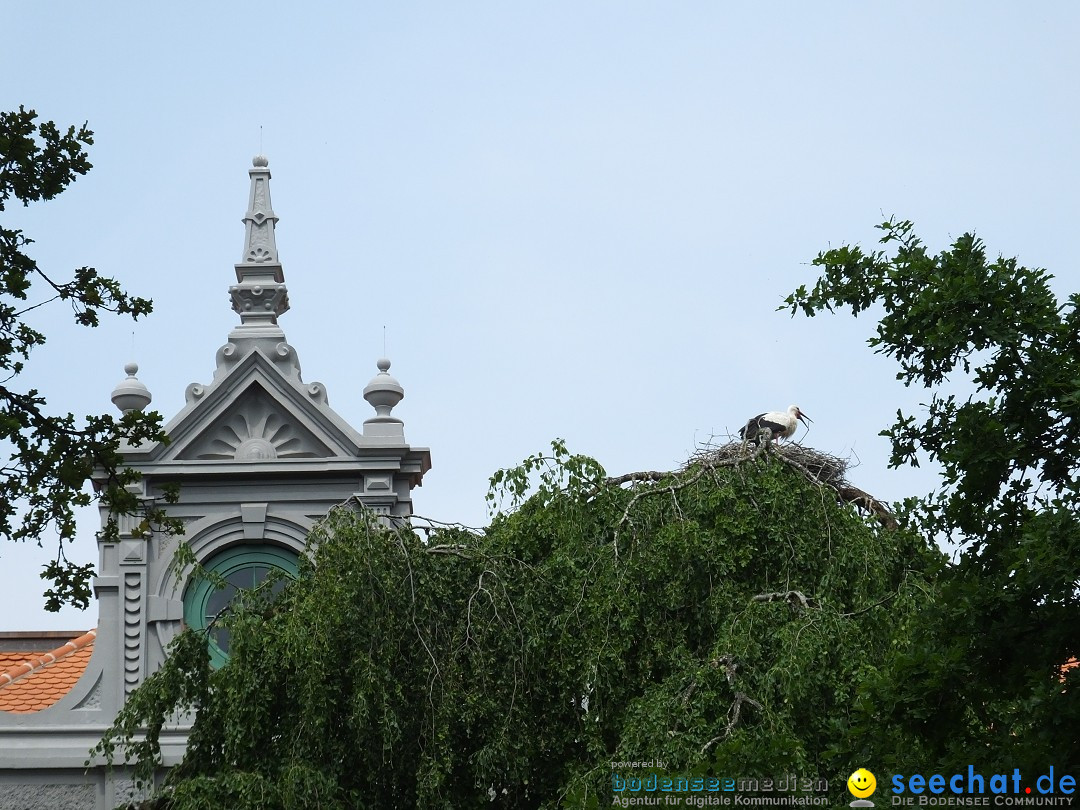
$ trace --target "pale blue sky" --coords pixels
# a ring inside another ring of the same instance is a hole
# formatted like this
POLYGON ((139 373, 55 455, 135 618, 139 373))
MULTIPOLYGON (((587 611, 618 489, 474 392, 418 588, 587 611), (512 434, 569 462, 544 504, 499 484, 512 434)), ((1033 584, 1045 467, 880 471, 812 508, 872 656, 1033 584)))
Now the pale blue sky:
MULTIPOLYGON (((827 246, 876 238, 872 226, 891 214, 910 219, 934 248, 973 228, 991 248, 1055 272, 1060 293, 1080 289, 1073 248, 1077 212, 1080 7, 1070 3, 854 3, 578 2, 535 3, 173 4, 10 4, 0 61, 0 110, 25 105, 62 124, 88 121, 96 133, 92 172, 55 201, 5 215, 37 241, 33 255, 53 275, 90 264, 156 302, 157 313, 135 327, 115 318, 93 332, 70 326, 61 307, 39 314, 50 343, 34 355, 24 382, 42 389, 54 409, 84 413, 111 409, 109 394, 132 357, 167 419, 181 408, 186 385, 210 380, 215 352, 236 320, 225 294, 241 251, 250 158, 262 148, 270 161, 278 243, 293 308, 280 321, 310 380, 326 383, 331 405, 356 426, 372 412, 360 395, 383 350, 383 333, 406 398, 399 409, 410 443, 431 447, 434 466, 414 498, 419 514, 481 525, 487 476, 562 437, 616 473, 678 466, 700 441, 735 430, 752 414, 797 403, 816 420, 805 442, 834 455, 858 454, 854 483, 886 500, 925 492, 935 484, 929 472, 887 472, 887 445, 877 435, 899 407, 913 408, 928 395, 901 388, 892 363, 869 353, 872 318, 793 319, 774 310, 789 291, 815 278, 808 261, 827 246)), ((36 572, 53 547, 0 548, 0 629, 86 629, 97 613, 44 614, 36 572)), ((73 557, 96 561, 91 513, 73 557)))

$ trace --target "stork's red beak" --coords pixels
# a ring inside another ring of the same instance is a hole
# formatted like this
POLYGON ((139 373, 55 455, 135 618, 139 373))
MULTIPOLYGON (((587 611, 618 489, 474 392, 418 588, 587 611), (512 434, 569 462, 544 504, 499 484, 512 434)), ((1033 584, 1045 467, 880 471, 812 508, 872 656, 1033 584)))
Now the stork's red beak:
POLYGON ((811 420, 805 413, 800 410, 798 413, 798 418, 806 422, 810 422, 814 420, 811 420))

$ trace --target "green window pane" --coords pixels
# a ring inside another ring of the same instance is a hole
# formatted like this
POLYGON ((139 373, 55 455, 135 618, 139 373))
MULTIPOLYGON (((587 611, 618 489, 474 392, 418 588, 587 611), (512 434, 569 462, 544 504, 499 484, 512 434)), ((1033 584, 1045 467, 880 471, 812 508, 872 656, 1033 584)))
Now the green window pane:
POLYGON ((206 604, 206 610, 204 616, 206 626, 231 602, 237 591, 237 587, 231 584, 216 591, 212 591, 206 604))
MULTIPOLYGON (((221 576, 227 584, 216 590, 208 581, 202 580, 190 584, 184 596, 184 615, 186 624, 197 629, 209 628, 209 646, 212 663, 218 667, 226 661, 231 639, 228 629, 213 625, 214 620, 229 604, 240 590, 254 588, 265 580, 272 572, 279 571, 294 577, 297 572, 297 556, 290 551, 271 545, 244 545, 231 548, 217 554, 205 563, 206 568, 221 576)), ((286 584, 280 581, 271 586, 276 595, 286 584)))

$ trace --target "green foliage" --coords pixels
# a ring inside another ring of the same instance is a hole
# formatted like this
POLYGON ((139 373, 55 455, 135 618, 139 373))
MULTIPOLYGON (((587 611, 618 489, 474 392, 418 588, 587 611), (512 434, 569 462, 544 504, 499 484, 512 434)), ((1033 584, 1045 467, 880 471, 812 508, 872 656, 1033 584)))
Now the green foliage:
POLYGON ((611 762, 663 759, 671 772, 778 776, 793 770, 831 780, 838 799, 846 776, 873 742, 876 729, 852 736, 856 695, 916 608, 934 598, 931 577, 940 557, 911 532, 886 529, 838 502, 836 491, 810 482, 768 447, 729 465, 701 459, 663 480, 624 487, 603 479, 600 465, 554 442, 552 456, 536 456, 494 478, 520 506, 497 514, 483 535, 452 527, 421 540, 407 525, 389 530, 373 515, 338 507, 314 532, 298 577, 272 603, 256 591, 221 618, 232 629, 230 662, 215 672, 206 666, 205 637, 186 631, 163 668, 135 693, 96 753, 137 758, 143 779, 153 774, 155 734, 176 711, 198 710, 185 759, 146 808, 560 807, 610 803, 611 762), (538 472, 537 489, 529 498, 519 483, 538 472))
POLYGON ((864 717, 885 720, 897 733, 895 761, 906 759, 905 747, 916 744, 943 767, 967 764, 976 750, 982 763, 1035 768, 1080 763, 1080 696, 1076 687, 1062 688, 1061 665, 1080 654, 1080 478, 1080 294, 1061 305, 1049 287, 1050 275, 1002 257, 989 262, 982 241, 967 233, 938 255, 929 254, 906 221, 881 224, 886 251, 868 252, 847 246, 820 254, 814 263, 824 273, 811 292, 803 286, 785 301, 788 309, 808 315, 847 306, 856 315, 876 304, 885 310, 870 345, 900 362, 899 379, 934 391, 922 419, 898 413, 894 426, 882 434, 892 439, 892 465, 918 464, 921 455, 942 465, 942 489, 909 505, 911 521, 929 535, 958 543, 962 550, 942 581, 942 598, 929 605, 912 628, 911 644, 894 650, 874 687, 863 694, 864 717), (940 391, 946 383, 971 392, 963 398, 940 391))
POLYGON ((604 480, 605 470, 596 460, 584 455, 569 453, 562 438, 551 441, 551 455, 536 453, 526 458, 516 467, 498 470, 489 478, 489 490, 485 498, 493 512, 508 500, 510 508, 516 508, 535 490, 534 496, 546 503, 551 499, 564 493, 579 494, 595 489, 604 480))
MULTIPOLYGON (((15 541, 31 539, 40 544, 51 528, 57 535, 57 556, 41 574, 52 586, 46 592, 46 609, 57 610, 64 602, 85 608, 89 602, 92 566, 79 566, 65 559, 64 544, 75 539, 74 509, 89 504, 93 498, 87 487, 96 469, 103 472, 102 498, 117 513, 144 514, 149 525, 175 532, 177 525, 167 522, 158 508, 140 503, 124 487, 134 481, 130 473, 119 472, 118 448, 122 442, 164 441, 158 414, 129 414, 118 420, 108 415, 77 418, 72 414, 51 414, 44 399, 37 390, 19 390, 11 384, 24 369, 33 349, 45 343, 45 336, 30 326, 24 315, 56 299, 68 303, 78 324, 97 327, 101 310, 138 317, 151 312, 151 301, 127 295, 116 280, 99 275, 92 267, 77 268, 71 281, 54 281, 26 251, 33 241, 18 229, 0 228, 0 396, 0 441, 11 448, 10 460, 0 470, 0 536, 15 541)), ((36 112, 20 107, 17 112, 0 112, 0 213, 13 198, 24 205, 53 198, 92 167, 83 148, 93 143, 92 132, 84 125, 62 133, 53 122, 36 123, 36 112)))

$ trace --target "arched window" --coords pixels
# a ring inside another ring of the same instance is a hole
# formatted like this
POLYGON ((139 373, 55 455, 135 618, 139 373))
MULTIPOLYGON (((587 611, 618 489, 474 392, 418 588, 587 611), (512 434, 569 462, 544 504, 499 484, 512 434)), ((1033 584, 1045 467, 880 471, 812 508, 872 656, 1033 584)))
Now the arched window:
MULTIPOLYGON (((251 589, 263 582, 272 571, 280 571, 292 577, 297 575, 297 556, 290 551, 271 545, 243 545, 222 551, 209 559, 203 567, 223 577, 227 585, 217 590, 208 580, 200 579, 190 585, 184 597, 184 621, 190 627, 201 630, 210 627, 214 619, 232 600, 240 589, 251 589)), ((212 664, 217 668, 227 661, 230 641, 228 629, 214 625, 209 634, 209 650, 212 664)), ((272 586, 275 593, 285 585, 283 581, 272 586)))

